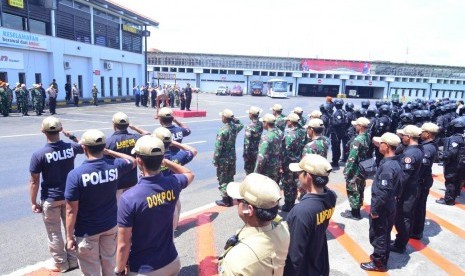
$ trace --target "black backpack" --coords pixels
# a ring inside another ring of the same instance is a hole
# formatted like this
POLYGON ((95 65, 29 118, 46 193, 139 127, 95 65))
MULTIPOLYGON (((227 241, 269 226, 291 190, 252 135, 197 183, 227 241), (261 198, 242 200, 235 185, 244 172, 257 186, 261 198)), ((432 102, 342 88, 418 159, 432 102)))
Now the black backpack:
POLYGON ((334 127, 343 126, 347 125, 348 121, 347 117, 345 113, 342 109, 338 109, 333 113, 332 118, 332 126, 334 127))

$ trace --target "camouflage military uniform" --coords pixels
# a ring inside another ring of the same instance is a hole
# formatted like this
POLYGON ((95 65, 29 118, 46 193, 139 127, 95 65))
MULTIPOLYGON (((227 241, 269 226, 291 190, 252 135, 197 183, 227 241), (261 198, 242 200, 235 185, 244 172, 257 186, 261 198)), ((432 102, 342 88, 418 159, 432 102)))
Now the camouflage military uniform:
POLYGON ((279 183, 279 171, 281 167, 281 143, 283 138, 283 134, 281 130, 275 127, 274 127, 262 135, 260 142, 256 165, 255 168, 255 172, 268 176, 276 182, 279 183))
POLYGON ((289 163, 298 163, 301 158, 301 154, 303 147, 302 139, 299 135, 298 127, 295 128, 288 128, 286 132, 282 141, 282 169, 283 173, 282 178, 282 184, 285 198, 284 202, 286 207, 291 207, 294 205, 297 194, 297 174, 289 170, 289 163))
POLYGON ((244 162, 244 169, 247 175, 254 171, 256 161, 258 153, 258 148, 263 130, 263 124, 257 120, 252 120, 250 124, 245 127, 244 146, 243 154, 244 162))
POLYGON ((297 135, 301 141, 301 146, 302 144, 301 151, 303 148, 307 143, 307 133, 306 129, 304 129, 301 125, 300 127, 300 123, 298 123, 296 131, 297 131, 297 135))
POLYGON ((304 146, 302 153, 302 157, 303 157, 308 154, 317 154, 325 158, 327 158, 327 153, 330 146, 329 138, 328 138, 324 136, 321 136, 316 139, 311 141, 304 146))
POLYGON ((222 197, 227 197, 226 190, 228 183, 234 181, 234 176, 236 172, 236 159, 235 144, 237 135, 239 131, 243 129, 243 125, 237 118, 234 121, 223 125, 219 130, 217 134, 216 139, 213 159, 213 163, 217 168, 217 177, 219 184, 219 189, 222 197))
POLYGON ((98 89, 95 87, 93 88, 92 89, 93 105, 98 106, 98 89))
POLYGON ((8 100, 8 108, 9 112, 12 112, 12 107, 13 97, 13 93, 12 89, 11 89, 8 87, 5 88, 7 94, 8 100))
POLYGON ((37 88, 33 88, 31 91, 31 94, 33 102, 33 109, 36 113, 38 115, 42 115, 43 111, 42 100, 42 95, 41 91, 37 88))
POLYGON ((286 116, 282 114, 280 114, 276 117, 276 121, 275 126, 276 127, 282 131, 283 133, 284 131, 286 126, 287 120, 286 121, 286 116))
POLYGON ((27 89, 25 88, 20 88, 19 93, 20 97, 19 99, 19 104, 18 102, 18 97, 17 99, 17 103, 19 107, 20 105, 20 109, 23 115, 28 115, 29 101, 29 93, 27 89))
POLYGON ((346 181, 346 187, 350 205, 352 209, 360 209, 363 204, 363 196, 365 185, 365 179, 360 176, 359 171, 359 163, 364 160, 365 160, 370 156, 368 156, 370 141, 369 135, 367 133, 363 133, 358 135, 353 141, 350 146, 348 158, 344 172, 345 177, 346 181))
POLYGON ((5 88, 4 87, 0 87, 0 111, 4 117, 8 116, 9 111, 8 104, 8 96, 5 88))
POLYGON ((301 116, 299 122, 297 123, 301 126, 299 127, 304 127, 306 125, 307 121, 307 119, 303 116, 301 116))

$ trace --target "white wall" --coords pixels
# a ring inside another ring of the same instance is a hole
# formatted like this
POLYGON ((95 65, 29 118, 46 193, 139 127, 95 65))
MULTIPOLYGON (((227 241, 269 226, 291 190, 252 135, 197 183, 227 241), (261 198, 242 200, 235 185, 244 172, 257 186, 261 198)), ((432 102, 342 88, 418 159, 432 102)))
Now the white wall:
MULTIPOLYGON (((66 82, 66 75, 71 75, 72 82, 78 82, 78 75, 82 75, 83 79, 83 97, 91 97, 91 86, 95 83, 100 90, 101 76, 105 77, 105 88, 107 97, 110 95, 109 90, 109 77, 113 77, 113 95, 118 96, 117 78, 122 76, 122 95, 126 96, 126 78, 129 78, 130 88, 130 95, 132 95, 132 80, 136 77, 136 84, 140 84, 144 83, 144 55, 136 53, 129 52, 59 38, 33 34, 42 41, 44 47, 40 50, 34 49, 24 49, 12 44, 8 45, 3 44, 0 48, 0 55, 10 52, 18 52, 23 54, 24 69, 18 69, 0 68, 0 71, 8 73, 8 81, 11 86, 19 80, 18 73, 22 72, 26 73, 26 82, 27 87, 31 87, 35 82, 35 73, 42 73, 42 83, 48 87, 52 79, 56 79, 59 89, 58 99, 64 99, 65 95, 64 86, 66 82), (114 65, 112 70, 106 70, 104 67, 104 62, 110 62, 114 65), (64 64, 65 60, 70 63, 70 69, 64 69, 64 64), (99 76, 94 73, 97 70, 101 71, 99 76)), ((3 30, 23 35, 27 35, 31 33, 18 31, 0 27, 0 32, 3 30)))

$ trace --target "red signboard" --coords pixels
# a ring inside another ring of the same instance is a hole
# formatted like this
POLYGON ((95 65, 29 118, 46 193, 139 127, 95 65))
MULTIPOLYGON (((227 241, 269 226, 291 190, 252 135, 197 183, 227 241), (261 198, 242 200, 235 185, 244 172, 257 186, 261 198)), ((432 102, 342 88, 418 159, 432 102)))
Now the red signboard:
POLYGON ((372 85, 372 81, 369 81, 369 85, 371 86, 372 85))
POLYGON ((96 75, 100 75, 100 70, 94 70, 94 74, 96 75))
POLYGON ((354 72, 366 74, 370 74, 370 68, 371 64, 367 62, 349 61, 343 61, 321 60, 307 60, 301 60, 301 71, 333 71, 350 72, 354 72))
POLYGON ((323 81, 320 79, 319 78, 317 82, 320 83, 323 81))

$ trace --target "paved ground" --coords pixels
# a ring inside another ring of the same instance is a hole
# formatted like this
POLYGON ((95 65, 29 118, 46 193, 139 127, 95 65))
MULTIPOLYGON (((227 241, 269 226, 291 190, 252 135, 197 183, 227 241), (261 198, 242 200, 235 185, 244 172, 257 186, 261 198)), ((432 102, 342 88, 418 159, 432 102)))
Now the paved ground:
MULTIPOLYGON (((192 129, 192 134, 184 140, 196 147, 200 153, 189 166, 196 174, 195 182, 182 193, 181 199, 183 212, 180 226, 176 232, 176 243, 183 267, 180 275, 216 275, 216 257, 223 251, 222 247, 229 236, 242 225, 235 208, 218 208, 212 203, 218 198, 218 194, 214 168, 211 162, 216 131, 221 125, 218 113, 226 107, 232 109, 245 124, 248 120, 245 111, 249 105, 258 105, 267 113, 272 104, 279 102, 283 105, 285 113, 297 106, 302 107, 307 115, 323 102, 323 98, 304 98, 300 97, 283 100, 247 96, 241 97, 219 96, 199 94, 199 108, 207 110, 207 118, 180 119, 192 129)), ((40 130, 40 123, 43 117, 22 117, 16 113, 9 117, 0 119, 0 141, 2 145, 0 159, 0 218, 0 274, 21 275, 52 275, 44 269, 50 258, 47 249, 44 227, 40 215, 32 214, 29 202, 28 169, 31 153, 42 146, 46 141, 40 130)), ((465 234, 465 197, 458 198, 459 204, 453 207, 438 205, 433 202, 443 194, 444 181, 441 174, 442 167, 435 166, 435 182, 430 194, 425 232, 425 237, 420 241, 411 240, 406 254, 401 255, 393 253, 389 263, 389 275, 465 275, 465 258, 463 253, 465 234)), ((368 241, 368 218, 370 195, 368 186, 365 195, 364 219, 358 222, 341 218, 340 213, 348 207, 343 178, 341 170, 330 175, 330 186, 338 195, 337 207, 328 231, 331 271, 331 275, 362 275, 367 274, 359 268, 359 262, 368 260, 372 248, 368 241)), ((97 106, 59 108, 57 116, 62 119, 65 129, 72 131, 78 136, 85 130, 91 128, 99 128, 108 135, 112 134, 111 123, 111 115, 118 111, 126 112, 130 117, 131 123, 151 131, 160 125, 153 119, 154 109, 137 107, 129 103, 120 103, 97 106)), ((236 180, 240 180, 244 177, 242 160, 238 157, 236 180)), ((243 130, 237 140, 237 156, 242 156, 243 130)), ((66 275, 79 275, 79 270, 66 273, 66 275)), ((76 164, 83 162, 83 156, 77 158, 76 164)), ((360 100, 350 100, 359 106, 360 100)))

